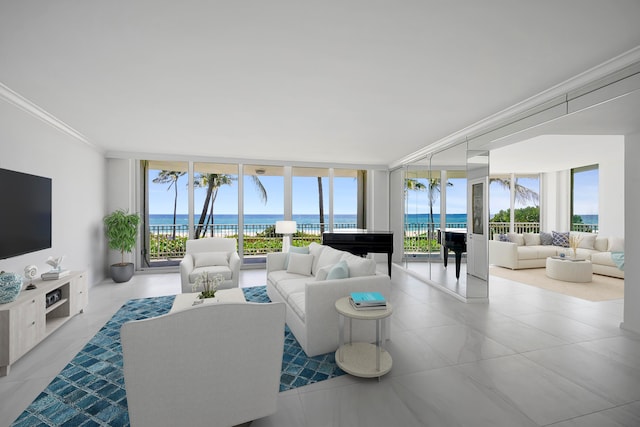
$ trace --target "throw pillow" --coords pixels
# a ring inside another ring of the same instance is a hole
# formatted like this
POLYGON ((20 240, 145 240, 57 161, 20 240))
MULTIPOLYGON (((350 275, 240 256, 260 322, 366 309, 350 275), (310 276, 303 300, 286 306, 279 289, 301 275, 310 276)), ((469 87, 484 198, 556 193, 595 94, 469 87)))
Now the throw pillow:
POLYGON ((302 247, 290 246, 290 247, 285 260, 285 270, 288 266, 289 258, 289 254, 292 253, 309 254, 309 247, 302 247))
POLYGON ((321 253, 317 263, 315 267, 319 269, 327 265, 333 265, 337 263, 345 252, 338 250, 328 246, 325 246, 321 253))
POLYGON ((569 246, 569 237, 570 233, 568 232, 560 232, 552 231, 552 244, 555 246, 563 247, 568 248, 569 246))
POLYGON ((289 254, 289 264, 287 268, 287 272, 309 276, 311 275, 311 269, 313 261, 313 255, 309 254, 300 254, 293 252, 289 254))
POLYGON ((327 276, 327 280, 344 279, 349 277, 349 268, 346 261, 342 260, 335 264, 329 271, 327 276))
POLYGON ((199 267, 214 266, 228 266, 228 256, 227 252, 201 252, 199 253, 193 253, 192 255, 194 259, 194 265, 197 269, 199 267))
POLYGON ((540 234, 534 233, 524 233, 523 236, 525 243, 526 246, 534 246, 541 245, 541 241, 540 234))
POLYGON ((507 233, 510 242, 512 242, 519 246, 523 246, 525 243, 524 238, 522 234, 514 233, 507 233))
POLYGON ((609 244, 608 251, 611 252, 624 252, 624 239, 622 238, 616 237, 612 237, 610 238, 609 239, 609 244))
POLYGON ((509 238, 508 238, 507 234, 498 234, 498 241, 505 242, 510 242, 509 238))
POLYGON ((594 248, 595 242, 597 235, 592 233, 577 233, 575 234, 581 238, 581 239, 578 245, 579 248, 581 248, 593 250, 594 248))
POLYGON ((553 243, 553 238, 552 233, 542 232, 540 232, 540 241, 541 245, 552 245, 553 243))
POLYGON ((348 269, 349 277, 353 277, 370 276, 375 275, 376 265, 375 260, 367 258, 360 257, 349 253, 344 253, 341 260, 346 262, 348 269))
POLYGON ((313 255, 314 257, 314 261, 312 267, 312 275, 315 275, 318 269, 317 265, 321 254, 325 247, 325 246, 319 244, 315 242, 311 242, 309 246, 309 253, 313 255))
POLYGON ((316 275, 315 273, 316 281, 323 281, 327 279, 327 276, 333 265, 327 265, 317 270, 316 275))

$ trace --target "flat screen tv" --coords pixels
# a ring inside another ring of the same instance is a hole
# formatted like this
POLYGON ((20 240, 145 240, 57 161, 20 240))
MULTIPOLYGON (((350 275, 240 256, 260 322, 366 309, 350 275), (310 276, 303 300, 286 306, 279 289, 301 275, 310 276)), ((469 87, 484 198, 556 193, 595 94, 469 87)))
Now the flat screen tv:
POLYGON ((0 169, 0 198, 1 202, 0 213, 0 260, 44 249, 50 248, 52 240, 52 179, 4 169, 0 169))

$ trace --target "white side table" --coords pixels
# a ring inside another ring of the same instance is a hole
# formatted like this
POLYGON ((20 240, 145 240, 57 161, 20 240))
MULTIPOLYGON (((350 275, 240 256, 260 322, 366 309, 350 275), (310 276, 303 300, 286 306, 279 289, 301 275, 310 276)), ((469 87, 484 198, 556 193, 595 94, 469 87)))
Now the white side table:
POLYGON ((337 312, 345 318, 345 324, 340 330, 340 346, 336 352, 335 357, 337 365, 346 372, 355 376, 369 378, 380 377, 390 371, 392 366, 392 359, 390 355, 384 348, 381 337, 385 337, 385 322, 380 322, 392 314, 392 306, 388 302, 386 309, 364 310, 357 310, 352 307, 349 301, 349 297, 343 297, 336 301, 335 305, 337 312), (352 319, 371 320, 376 320, 376 343, 372 344, 364 342, 352 342, 352 319), (344 330, 348 322, 349 332, 349 342, 345 344, 344 339, 344 330))

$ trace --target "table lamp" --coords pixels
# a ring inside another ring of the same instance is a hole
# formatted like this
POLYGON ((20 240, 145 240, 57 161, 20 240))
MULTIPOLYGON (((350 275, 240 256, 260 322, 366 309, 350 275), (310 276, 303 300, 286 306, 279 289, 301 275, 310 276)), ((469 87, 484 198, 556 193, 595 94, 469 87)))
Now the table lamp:
POLYGON ((278 234, 282 234, 283 236, 282 252, 288 252, 291 245, 291 235, 295 233, 297 225, 296 221, 276 221, 276 228, 275 232, 278 234))

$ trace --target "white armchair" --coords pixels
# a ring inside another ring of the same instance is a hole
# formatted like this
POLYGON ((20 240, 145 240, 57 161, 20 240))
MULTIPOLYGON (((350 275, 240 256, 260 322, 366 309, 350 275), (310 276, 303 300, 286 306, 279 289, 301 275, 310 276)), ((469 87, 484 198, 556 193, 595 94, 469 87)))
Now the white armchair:
POLYGON ((240 424, 275 413, 277 408, 284 343, 285 307, 284 303, 216 303, 203 305, 154 318, 127 322, 121 327, 121 340, 124 364, 124 376, 131 427, 160 426, 230 426, 240 424))
POLYGON ((201 239, 187 240, 186 245, 186 253, 180 264, 180 271, 182 292, 185 293, 193 292, 192 287, 199 275, 205 271, 211 274, 219 274, 223 276, 224 280, 219 287, 219 289, 225 289, 238 287, 239 283, 239 275, 241 262, 238 254, 236 250, 236 243, 235 239, 215 237, 201 239))

